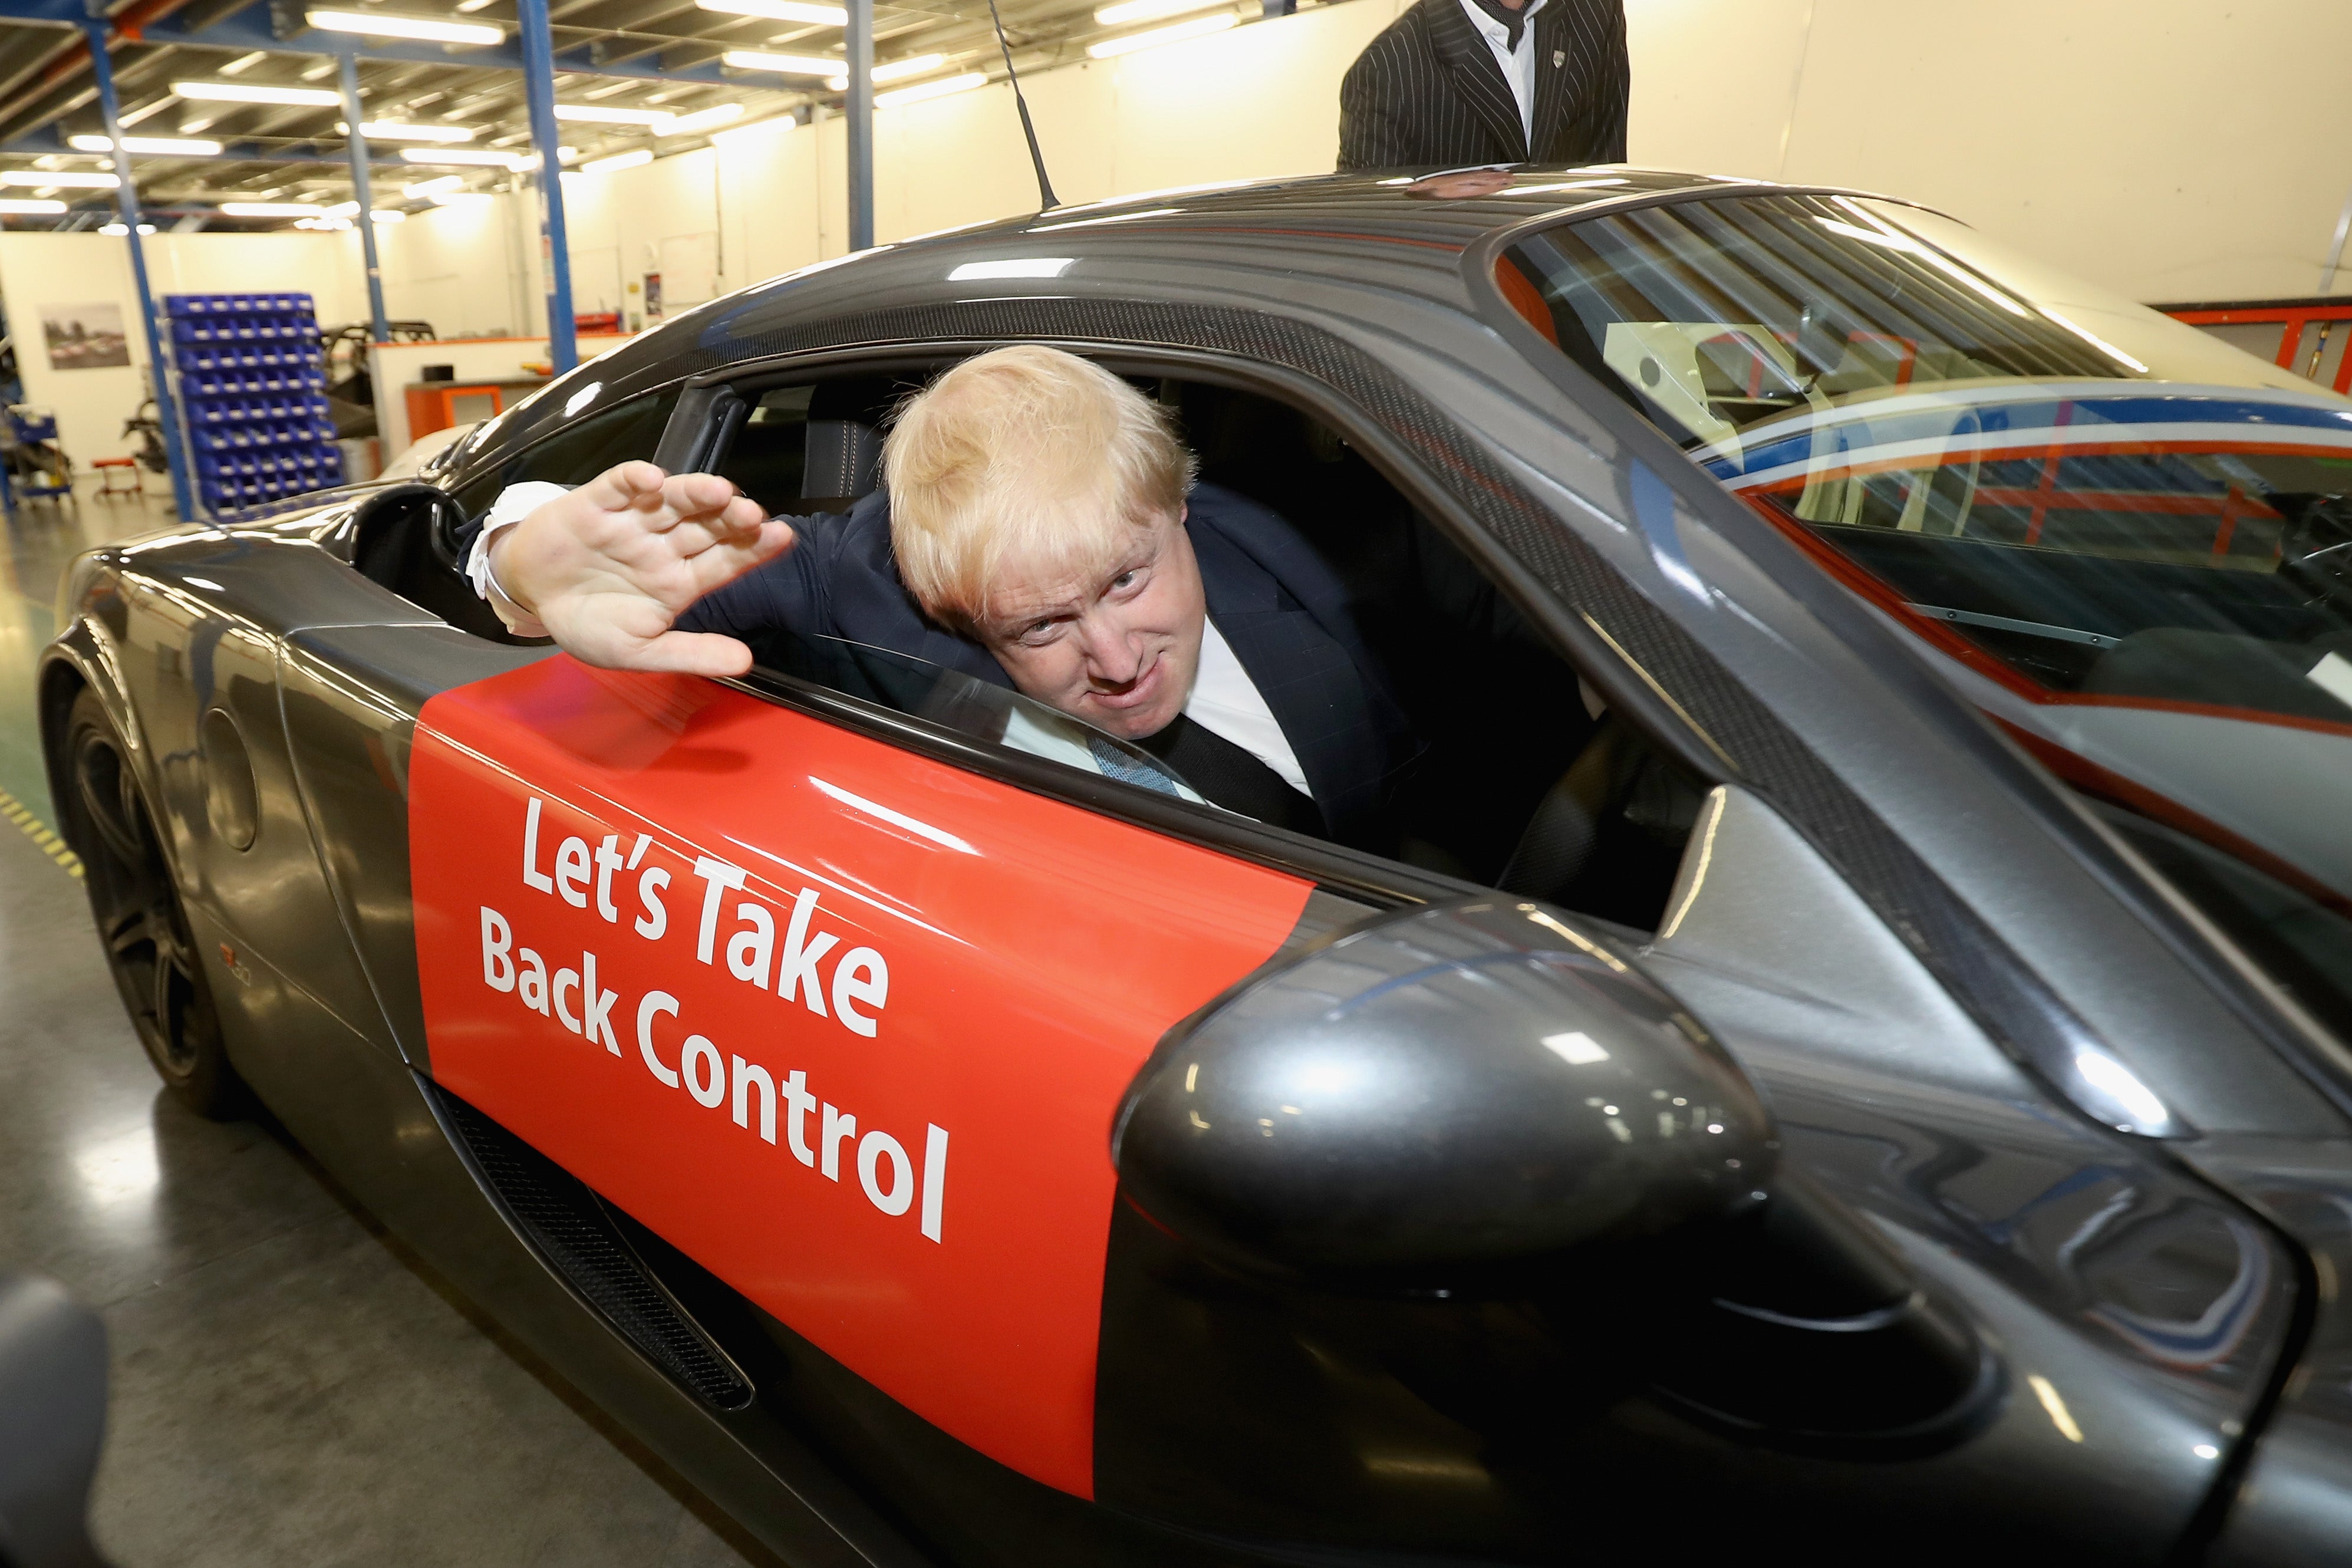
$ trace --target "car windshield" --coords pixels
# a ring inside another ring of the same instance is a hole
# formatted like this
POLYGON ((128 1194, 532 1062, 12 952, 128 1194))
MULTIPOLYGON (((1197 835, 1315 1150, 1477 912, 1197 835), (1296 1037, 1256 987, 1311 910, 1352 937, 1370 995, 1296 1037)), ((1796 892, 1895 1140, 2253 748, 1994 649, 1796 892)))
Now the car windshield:
POLYGON ((1552 345, 1637 405, 1730 490, 1925 646, 1953 679, 2061 776, 2106 805, 2155 862, 2341 1031, 2352 1036, 2352 403, 2151 311, 2018 258, 1955 221, 1887 201, 1794 195, 1685 202, 1565 221, 1510 247, 1496 272, 1502 298, 1552 345))

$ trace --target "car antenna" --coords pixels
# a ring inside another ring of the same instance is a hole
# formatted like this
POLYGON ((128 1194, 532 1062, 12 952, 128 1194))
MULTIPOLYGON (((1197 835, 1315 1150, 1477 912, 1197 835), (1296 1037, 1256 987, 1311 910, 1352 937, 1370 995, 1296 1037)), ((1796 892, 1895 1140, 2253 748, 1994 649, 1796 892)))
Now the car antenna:
POLYGON ((988 0, 992 20, 1015 100, 1040 193, 1042 212, 1060 205, 1052 187, 1032 120, 1013 61, 1005 31, 998 10, 997 0, 988 0))

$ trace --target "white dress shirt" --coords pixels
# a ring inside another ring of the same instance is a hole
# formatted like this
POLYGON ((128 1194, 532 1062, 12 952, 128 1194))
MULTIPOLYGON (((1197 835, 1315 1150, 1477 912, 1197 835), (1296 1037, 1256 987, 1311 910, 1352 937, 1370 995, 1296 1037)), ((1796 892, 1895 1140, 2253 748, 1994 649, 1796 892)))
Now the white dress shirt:
POLYGON ((1534 19, 1549 0, 1529 0, 1520 14, 1522 19, 1517 47, 1513 49, 1508 41, 1508 29, 1471 0, 1458 0, 1472 26, 1486 38, 1517 103, 1523 127, 1523 136, 1533 158, 1532 121, 1537 66, 1534 19))
POLYGON ((522 520, 541 504, 566 493, 572 487, 544 481, 526 481, 509 486, 497 497, 471 546, 466 563, 466 574, 477 595, 488 600, 491 598, 488 561, 489 548, 497 536, 522 520))

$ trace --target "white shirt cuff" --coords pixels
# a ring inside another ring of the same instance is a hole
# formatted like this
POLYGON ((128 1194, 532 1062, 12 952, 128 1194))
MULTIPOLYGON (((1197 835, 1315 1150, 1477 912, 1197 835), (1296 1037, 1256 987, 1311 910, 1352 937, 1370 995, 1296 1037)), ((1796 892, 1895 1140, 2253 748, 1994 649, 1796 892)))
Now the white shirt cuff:
POLYGON ((517 523, 545 501, 565 493, 572 487, 543 481, 529 481, 507 487, 496 499, 472 544, 466 562, 466 574, 476 594, 487 601, 490 596, 488 558, 490 545, 498 533, 517 523))

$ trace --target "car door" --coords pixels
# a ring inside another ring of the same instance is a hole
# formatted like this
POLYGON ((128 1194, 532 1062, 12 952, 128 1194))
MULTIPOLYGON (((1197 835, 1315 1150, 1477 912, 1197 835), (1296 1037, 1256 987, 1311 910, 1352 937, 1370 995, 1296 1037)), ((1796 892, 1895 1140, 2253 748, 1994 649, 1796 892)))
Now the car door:
MULTIPOLYGON (((1123 1218, 1108 1145, 1118 1100, 1168 1031, 1286 949, 1382 908, 1473 891, 1471 886, 1275 831, 1111 778, 1052 732, 1068 721, 1004 691, 865 648, 824 657, 804 647, 746 683, 598 671, 561 657, 435 694, 423 703, 408 763, 410 866, 422 1009, 435 1084, 557 1164, 646 1231, 815 1352, 785 1400, 838 1369, 932 1431, 900 1430, 868 1480, 941 1435, 1064 1498, 1096 1498, 1104 1448, 1100 1363, 1111 1252, 1123 1218)), ((873 486, 874 430, 919 367, 861 363, 786 385, 748 379, 688 391, 662 447, 671 467, 710 467, 780 512, 846 502, 873 486)), ((898 1417, 866 1402, 859 1417, 877 1429, 898 1417)), ((937 1489, 952 1458, 916 1483, 937 1489)))
POLYGON ((1273 955, 1301 923, 1310 880, 1160 835, 705 679, 599 671, 561 657, 437 695, 423 705, 408 773, 418 969, 436 1083, 503 1125, 774 1318, 932 1425, 1019 1473, 1080 1498, 1092 1494, 1095 1351, 1115 1178, 1106 1152, 1116 1102, 1164 1032, 1273 955))

